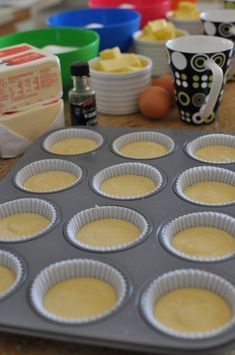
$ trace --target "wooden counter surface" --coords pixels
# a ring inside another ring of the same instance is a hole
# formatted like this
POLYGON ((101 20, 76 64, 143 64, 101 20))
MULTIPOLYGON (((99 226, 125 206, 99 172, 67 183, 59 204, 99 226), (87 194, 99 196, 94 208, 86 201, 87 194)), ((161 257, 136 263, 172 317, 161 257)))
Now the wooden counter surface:
MULTIPOLYGON (((228 83, 225 88, 225 93, 221 105, 217 120, 213 124, 199 126, 184 124, 179 118, 177 110, 173 109, 167 117, 161 120, 155 120, 149 119, 140 114, 136 114, 124 116, 111 116, 99 114, 98 124, 101 126, 120 126, 137 127, 170 128, 180 130, 194 130, 217 131, 221 131, 235 133, 235 83, 228 83)), ((32 338, 24 336, 8 335, 0 332, 0 355, 73 355, 77 354, 82 355, 106 355, 110 354, 115 355, 136 355, 141 353, 118 350, 76 345, 47 340, 32 338)), ((0 159, 0 178, 3 177, 15 162, 17 158, 12 159, 0 159)), ((228 353, 231 355, 235 355, 235 350, 228 353)))

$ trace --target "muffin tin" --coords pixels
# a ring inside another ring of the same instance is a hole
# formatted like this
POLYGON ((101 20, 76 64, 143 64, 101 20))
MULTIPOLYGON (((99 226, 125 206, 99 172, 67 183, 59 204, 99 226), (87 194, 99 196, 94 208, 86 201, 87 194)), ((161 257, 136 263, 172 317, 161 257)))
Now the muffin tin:
MULTIPOLYGON (((143 311, 143 301, 147 290, 159 276, 180 270, 205 271, 226 280, 235 286, 234 265, 234 256, 208 262, 187 259, 179 254, 172 253, 162 240, 161 232, 165 225, 178 217, 192 213, 207 212, 217 212, 235 218, 235 203, 221 206, 200 205, 182 198, 176 191, 176 181, 180 174, 191 168, 204 166, 220 167, 221 165, 197 161, 186 152, 186 147, 189 142, 209 132, 173 130, 141 129, 119 127, 87 128, 98 133, 104 138, 103 144, 94 151, 79 155, 64 156, 52 154, 43 148, 43 143, 48 134, 36 142, 17 162, 9 173, 0 182, 0 203, 3 204, 11 200, 37 198, 50 203, 56 209, 56 217, 52 226, 39 235, 27 240, 10 242, 0 241, 0 250, 5 250, 19 258, 22 266, 22 280, 17 287, 0 300, 0 330, 9 332, 100 346, 104 346, 150 352, 187 353, 192 354, 197 352, 208 354, 219 348, 231 348, 235 340, 235 328, 234 324, 215 336, 208 336, 197 339, 180 338, 155 327, 143 311), (71 324, 47 317, 37 310, 32 300, 32 286, 40 272, 53 264, 70 260, 89 260, 95 263, 104 263, 117 270, 125 281, 126 292, 117 308, 103 317, 79 324, 71 324), (131 209, 141 215, 147 222, 146 233, 136 243, 132 243, 125 248, 97 250, 90 250, 70 241, 67 234, 68 223, 78 213, 98 206, 116 206, 131 209), (146 164, 160 172, 163 181, 160 189, 145 197, 130 199, 111 198, 100 194, 93 186, 93 178, 101 171, 111 166, 134 162, 146 164), (45 159, 61 159, 79 166, 83 175, 79 183, 60 191, 43 193, 35 193, 18 188, 16 180, 17 172, 31 163, 45 159), (159 132, 168 136, 174 141, 175 146, 169 154, 155 159, 141 160, 126 158, 116 153, 111 144, 119 137, 128 133, 150 131, 159 132)), ((223 164, 223 168, 235 173, 235 163, 223 164)))

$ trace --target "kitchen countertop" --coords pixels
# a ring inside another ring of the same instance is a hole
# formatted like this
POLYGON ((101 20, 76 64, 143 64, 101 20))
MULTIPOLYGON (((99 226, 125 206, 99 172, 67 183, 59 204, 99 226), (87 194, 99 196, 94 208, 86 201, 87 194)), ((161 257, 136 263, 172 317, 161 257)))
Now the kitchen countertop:
MULTIPOLYGON (((219 112, 217 120, 213 124, 199 126, 189 125, 180 121, 177 109, 172 109, 168 115, 163 120, 155 120, 146 118, 141 113, 123 116, 112 116, 99 114, 98 122, 99 126, 118 126, 139 127, 168 129, 187 130, 221 131, 235 133, 235 83, 228 83, 225 87, 224 95, 219 112)), ((113 355, 128 355, 141 354, 136 352, 131 352, 123 350, 113 350, 102 348, 76 345, 41 339, 31 338, 27 336, 12 335, 0 333, 0 355, 73 355, 77 354, 82 355, 107 355, 111 353, 113 355)), ((4 176, 14 164, 18 158, 12 159, 0 159, 0 178, 4 176)), ((69 119, 68 110, 66 110, 67 123, 69 123, 69 119)), ((225 354, 235 355, 235 350, 228 353, 225 354)))

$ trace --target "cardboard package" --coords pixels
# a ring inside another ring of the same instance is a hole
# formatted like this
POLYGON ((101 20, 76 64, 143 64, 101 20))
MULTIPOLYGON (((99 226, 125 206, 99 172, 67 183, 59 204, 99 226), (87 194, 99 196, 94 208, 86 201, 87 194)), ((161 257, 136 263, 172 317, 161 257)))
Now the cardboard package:
POLYGON ((14 46, 0 49, 0 156, 3 158, 13 157, 22 154, 28 147, 32 143, 43 134, 52 130, 64 127, 64 111, 62 98, 62 84, 59 59, 54 55, 38 49, 26 44, 22 44, 14 46))

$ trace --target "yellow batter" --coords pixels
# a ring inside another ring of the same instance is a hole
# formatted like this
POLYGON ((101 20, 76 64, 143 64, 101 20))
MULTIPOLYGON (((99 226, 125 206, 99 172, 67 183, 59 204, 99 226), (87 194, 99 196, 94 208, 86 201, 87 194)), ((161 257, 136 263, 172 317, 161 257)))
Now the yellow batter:
POLYGON ((164 146, 158 143, 153 142, 149 141, 137 141, 139 142, 135 142, 124 145, 126 146, 121 147, 119 151, 126 156, 134 158, 145 159, 159 157, 165 155, 168 151, 168 149, 164 146))
POLYGON ((182 288, 170 292, 162 296, 154 305, 154 314, 156 319, 164 325, 176 331, 192 333, 190 332, 203 332, 213 330, 225 325, 232 317, 232 310, 228 303, 215 293, 204 289, 196 288, 182 288))
POLYGON ((57 154, 68 155, 72 155, 85 153, 94 150, 98 145, 96 141, 91 139, 83 138, 70 138, 62 140, 61 140, 55 143, 50 147, 50 151, 57 154))
POLYGON ((54 190, 58 190, 69 186, 75 182, 77 178, 72 174, 67 172, 61 171, 48 171, 46 172, 45 172, 34 175, 28 179, 24 182, 23 186, 28 189, 35 192, 45 192, 54 190))
POLYGON ((92 246, 103 247, 109 247, 116 246, 121 244, 125 244, 136 239, 140 234, 140 230, 133 224, 124 220, 111 218, 102 219, 89 223, 80 229, 80 230, 77 234, 77 239, 84 243, 92 246))
POLYGON ((228 146, 224 145, 209 145, 211 146, 206 146, 199 149, 194 153, 195 157, 197 157, 204 160, 217 162, 220 161, 224 162, 228 161, 235 160, 235 147, 228 146))
POLYGON ((2 236, 18 238, 20 239, 23 236, 30 235, 38 233, 48 226, 50 222, 47 218, 38 214, 32 213, 16 213, 18 214, 11 215, 0 219, 0 235, 2 236))
POLYGON ((176 234, 173 239, 171 243, 173 247, 177 250, 186 254, 198 257, 214 257, 221 256, 235 252, 235 238, 230 234, 226 232, 221 229, 210 227, 192 227, 184 230, 176 234))
POLYGON ((230 202, 235 201, 235 186, 221 182, 215 181, 204 181, 202 182, 195 183, 188 187, 184 190, 184 194, 189 197, 193 200, 201 203, 214 204, 221 204, 230 202))
POLYGON ((156 183, 151 179, 147 177, 134 175, 122 175, 120 176, 113 177, 103 182, 100 187, 101 191, 102 191, 110 195, 116 196, 129 197, 133 197, 147 194, 153 191, 156 187, 156 183))
POLYGON ((99 279, 86 277, 79 278, 75 278, 66 280, 55 285, 50 289, 49 289, 44 298, 44 307, 50 312, 58 316, 62 317, 81 318, 85 318, 93 316, 97 316, 111 309, 117 301, 117 297, 116 290, 109 284, 99 279))
POLYGON ((13 284, 15 281, 16 277, 14 273, 6 267, 0 266, 0 294, 2 294, 6 292, 13 284))

